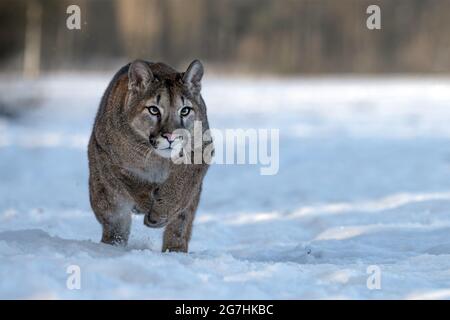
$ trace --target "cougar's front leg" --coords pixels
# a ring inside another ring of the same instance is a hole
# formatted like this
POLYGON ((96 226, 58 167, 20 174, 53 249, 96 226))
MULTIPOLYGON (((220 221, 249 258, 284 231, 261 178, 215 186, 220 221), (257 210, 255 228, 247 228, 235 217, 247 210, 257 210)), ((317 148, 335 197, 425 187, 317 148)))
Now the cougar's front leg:
POLYGON ((95 179, 90 176, 90 197, 91 205, 98 221, 101 223, 103 231, 102 232, 102 243, 111 244, 126 245, 129 237, 131 224, 131 210, 125 206, 120 204, 121 195, 117 193, 118 192, 101 182, 100 179, 95 179))
POLYGON ((167 225, 164 232, 163 241, 162 252, 168 251, 173 252, 188 252, 188 245, 191 237, 192 231, 192 227, 195 214, 198 204, 200 195, 198 194, 187 209, 181 211, 179 215, 167 225))
POLYGON ((101 242, 108 244, 117 245, 121 245, 126 246, 128 241, 131 225, 131 213, 127 212, 122 213, 120 212, 116 212, 108 215, 102 224, 103 229, 101 242))

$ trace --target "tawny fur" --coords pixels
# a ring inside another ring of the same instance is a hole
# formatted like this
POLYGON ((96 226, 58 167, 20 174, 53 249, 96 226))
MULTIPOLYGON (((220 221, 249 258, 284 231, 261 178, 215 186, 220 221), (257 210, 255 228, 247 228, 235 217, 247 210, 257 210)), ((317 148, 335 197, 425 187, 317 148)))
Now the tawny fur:
POLYGON ((203 179, 209 167, 204 161, 200 164, 176 164, 171 159, 160 156, 151 142, 151 137, 158 137, 179 128, 192 130, 192 121, 201 121, 204 132, 209 129, 205 104, 200 93, 203 68, 199 61, 194 61, 185 73, 180 73, 165 64, 136 61, 121 68, 113 78, 102 98, 96 118, 88 149, 90 175, 89 179, 90 199, 92 208, 103 229, 101 242, 126 245, 129 237, 132 213, 144 213, 144 224, 150 227, 165 227, 162 250, 187 252, 195 214, 199 202, 203 179), (157 101, 163 111, 159 117, 150 115, 145 104, 149 101, 157 101), (192 110, 186 120, 179 115, 181 101, 191 104, 192 110))

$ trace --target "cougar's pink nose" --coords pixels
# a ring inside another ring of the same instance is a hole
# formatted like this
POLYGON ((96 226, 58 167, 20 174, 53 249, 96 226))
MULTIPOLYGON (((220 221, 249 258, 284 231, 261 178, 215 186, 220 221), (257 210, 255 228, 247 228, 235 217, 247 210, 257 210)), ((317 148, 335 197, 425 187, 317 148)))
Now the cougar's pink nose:
POLYGON ((161 135, 169 141, 169 142, 173 142, 176 138, 176 135, 174 134, 169 133, 165 133, 161 135))

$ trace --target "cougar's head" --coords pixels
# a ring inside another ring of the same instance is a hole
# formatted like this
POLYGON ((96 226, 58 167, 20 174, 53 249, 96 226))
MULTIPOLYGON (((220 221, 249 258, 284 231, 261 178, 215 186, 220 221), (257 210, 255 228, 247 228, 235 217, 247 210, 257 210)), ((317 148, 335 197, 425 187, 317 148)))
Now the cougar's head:
POLYGON ((201 120, 203 110, 200 95, 203 67, 200 61, 196 60, 192 62, 184 73, 179 73, 164 64, 151 64, 137 59, 130 65, 128 73, 128 92, 127 103, 128 121, 134 133, 148 143, 161 157, 168 158, 179 156, 183 146, 183 139, 186 140, 185 133, 193 134, 194 121, 201 120))

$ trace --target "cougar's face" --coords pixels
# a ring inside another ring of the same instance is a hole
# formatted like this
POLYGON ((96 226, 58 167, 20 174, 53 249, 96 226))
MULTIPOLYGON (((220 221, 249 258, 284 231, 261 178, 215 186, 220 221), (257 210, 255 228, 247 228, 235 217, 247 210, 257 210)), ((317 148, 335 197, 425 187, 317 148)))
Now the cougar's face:
POLYGON ((170 89, 163 87, 155 92, 152 96, 145 99, 141 102, 140 111, 134 118, 131 123, 133 130, 143 138, 146 139, 159 155, 165 158, 171 158, 182 153, 183 139, 187 139, 186 134, 191 134, 196 117, 197 106, 179 91, 170 93, 170 89))
POLYGON ((193 135, 194 122, 200 115, 199 107, 195 101, 195 94, 199 94, 200 81, 203 69, 199 61, 194 61, 185 73, 174 76, 169 79, 155 78, 146 64, 140 61, 136 61, 130 66, 129 77, 130 81, 129 88, 137 98, 131 111, 132 116, 130 120, 131 127, 134 132, 149 143, 160 156, 166 158, 182 157, 183 145, 191 138, 187 135, 193 135))

